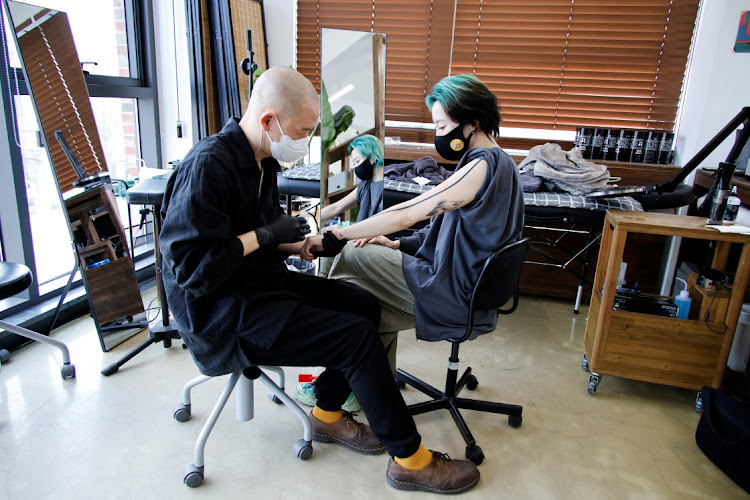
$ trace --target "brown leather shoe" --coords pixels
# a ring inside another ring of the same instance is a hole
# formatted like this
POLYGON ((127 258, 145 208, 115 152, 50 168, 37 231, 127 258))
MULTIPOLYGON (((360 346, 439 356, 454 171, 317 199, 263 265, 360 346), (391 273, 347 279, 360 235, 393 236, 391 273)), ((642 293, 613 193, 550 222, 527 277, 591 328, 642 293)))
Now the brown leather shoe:
POLYGON ((342 417, 333 423, 325 423, 315 417, 311 412, 309 416, 312 428, 313 440, 319 442, 329 443, 334 442, 341 444, 357 452, 370 455, 380 454, 386 452, 386 447, 376 438, 369 425, 363 424, 356 421, 353 417, 352 413, 344 411, 342 417))
POLYGON ((412 470, 402 467, 391 457, 387 469, 387 482, 396 489, 414 491, 423 491, 442 494, 452 494, 464 492, 474 487, 479 482, 480 473, 475 464, 466 460, 452 460, 447 454, 430 450, 434 456, 432 460, 425 468, 418 470, 412 470))

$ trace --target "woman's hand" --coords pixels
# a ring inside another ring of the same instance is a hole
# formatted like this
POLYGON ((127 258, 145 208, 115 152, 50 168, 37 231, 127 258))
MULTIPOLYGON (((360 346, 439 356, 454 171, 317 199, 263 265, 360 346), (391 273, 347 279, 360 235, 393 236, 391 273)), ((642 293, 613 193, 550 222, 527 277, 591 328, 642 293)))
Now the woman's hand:
POLYGON ((299 253, 301 259, 308 262, 312 262, 315 258, 313 254, 314 251, 323 251, 323 243, 322 245, 323 235, 314 235, 306 238, 299 253))
POLYGON ((362 247, 368 244, 376 244, 388 247, 389 248, 397 250, 400 246, 400 242, 397 240, 391 240, 384 236, 376 236, 376 237, 353 240, 355 247, 362 247))

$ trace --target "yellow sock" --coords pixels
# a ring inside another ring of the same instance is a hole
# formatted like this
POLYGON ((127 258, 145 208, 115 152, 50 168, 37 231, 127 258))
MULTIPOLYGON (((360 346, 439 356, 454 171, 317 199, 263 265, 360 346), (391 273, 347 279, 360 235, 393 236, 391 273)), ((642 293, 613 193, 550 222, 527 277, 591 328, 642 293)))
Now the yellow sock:
POLYGON ((343 414, 343 410, 331 411, 326 411, 316 406, 313 409, 312 414, 319 420, 325 423, 332 423, 336 421, 341 418, 343 414))
POLYGON ((431 452, 422 445, 419 448, 412 456, 405 458, 394 457, 394 461, 401 466, 407 469, 414 470, 420 470, 427 466, 431 461, 433 456, 431 452))

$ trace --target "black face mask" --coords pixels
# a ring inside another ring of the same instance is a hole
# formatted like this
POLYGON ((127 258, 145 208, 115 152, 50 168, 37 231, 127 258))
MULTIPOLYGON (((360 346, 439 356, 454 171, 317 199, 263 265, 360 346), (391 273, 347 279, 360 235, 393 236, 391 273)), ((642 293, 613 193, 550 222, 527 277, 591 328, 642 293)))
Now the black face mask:
POLYGON ((368 180, 372 179, 373 175, 374 167, 372 160, 366 158, 361 164, 354 168, 355 175, 362 180, 368 180))
POLYGON ((459 124, 450 132, 443 136, 435 136, 435 146, 439 154, 444 158, 448 160, 457 161, 461 159, 468 149, 469 142, 474 132, 473 131, 465 138, 462 131, 464 124, 459 124))

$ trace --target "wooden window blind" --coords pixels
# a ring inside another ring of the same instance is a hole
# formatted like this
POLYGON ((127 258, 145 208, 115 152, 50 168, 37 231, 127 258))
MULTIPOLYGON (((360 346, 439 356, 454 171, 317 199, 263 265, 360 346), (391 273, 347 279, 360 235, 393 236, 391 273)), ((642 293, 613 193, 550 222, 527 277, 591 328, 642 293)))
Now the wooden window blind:
POLYGON ((456 32, 451 73, 474 73, 494 91, 500 100, 504 126, 561 130, 573 130, 580 125, 620 128, 648 128, 672 131, 679 101, 698 7, 698 0, 642 0, 623 2, 588 0, 561 1, 549 0, 457 0, 456 32))
POLYGON ((641 0, 619 1, 585 0, 459 0, 374 0, 370 2, 350 2, 338 0, 298 0, 298 69, 318 85, 320 52, 319 31, 321 27, 382 32, 387 33, 386 86, 386 120, 431 122, 422 100, 437 80, 449 74, 474 73, 494 91, 500 102, 504 126, 535 129, 572 131, 579 126, 673 130, 698 8, 699 0, 641 0))
POLYGON ((90 102, 88 93, 66 14, 54 11, 43 11, 36 17, 20 24, 16 29, 19 45, 29 80, 29 85, 38 110, 41 124, 60 188, 64 190, 71 187, 78 177, 54 135, 55 130, 61 130, 67 142, 86 174, 91 174, 107 169, 103 151, 90 102))

